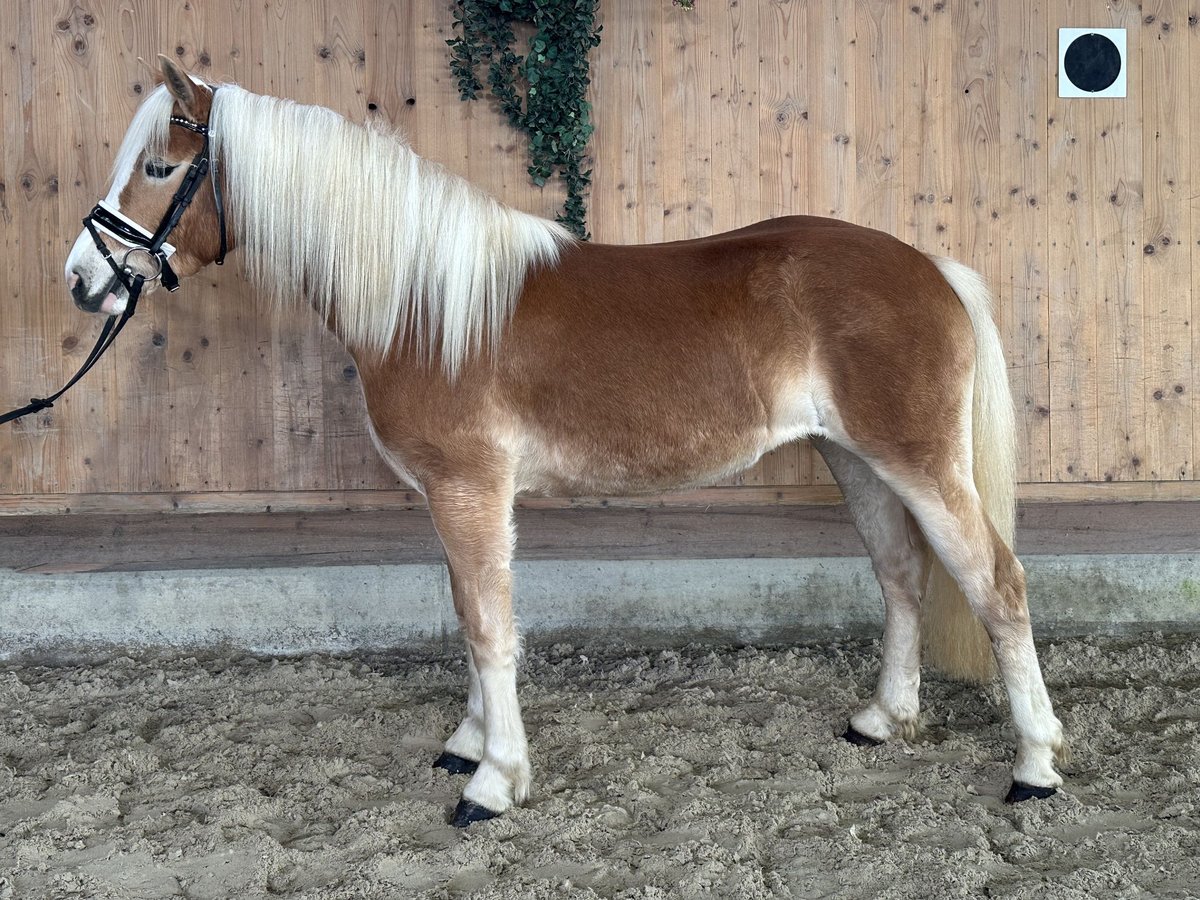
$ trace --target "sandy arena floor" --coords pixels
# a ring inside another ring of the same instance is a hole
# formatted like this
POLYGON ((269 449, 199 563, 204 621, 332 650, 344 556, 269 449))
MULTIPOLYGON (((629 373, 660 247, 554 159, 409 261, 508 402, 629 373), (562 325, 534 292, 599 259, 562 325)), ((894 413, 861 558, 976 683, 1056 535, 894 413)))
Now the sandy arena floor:
POLYGON ((918 743, 860 750, 838 739, 850 710, 870 695, 877 649, 867 643, 827 643, 788 649, 687 649, 663 652, 561 645, 531 650, 523 669, 521 692, 532 743, 535 784, 528 806, 463 833, 444 824, 464 781, 429 767, 460 715, 465 669, 458 652, 288 659, 115 659, 98 667, 0 667, 0 898, 482 897, 487 898, 1035 897, 1046 898, 1197 897, 1200 888, 1200 638, 1148 636, 1143 641, 1073 640, 1041 645, 1048 683, 1076 754, 1066 790, 1048 801, 1005 807, 1011 751, 1003 692, 930 679, 922 689, 927 728, 918 743))

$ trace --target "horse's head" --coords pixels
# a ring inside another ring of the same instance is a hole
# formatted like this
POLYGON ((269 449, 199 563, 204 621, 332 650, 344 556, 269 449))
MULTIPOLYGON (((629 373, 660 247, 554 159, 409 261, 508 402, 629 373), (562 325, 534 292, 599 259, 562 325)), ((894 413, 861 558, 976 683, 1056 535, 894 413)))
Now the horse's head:
POLYGON ((109 193, 85 219, 85 226, 69 254, 65 268, 66 282, 76 305, 86 311, 115 315, 124 312, 139 276, 149 291, 161 283, 173 290, 178 276, 187 276, 224 256, 225 224, 220 199, 220 176, 212 167, 207 130, 215 89, 190 78, 169 59, 159 56, 165 82, 152 91, 137 112, 118 152, 109 193))

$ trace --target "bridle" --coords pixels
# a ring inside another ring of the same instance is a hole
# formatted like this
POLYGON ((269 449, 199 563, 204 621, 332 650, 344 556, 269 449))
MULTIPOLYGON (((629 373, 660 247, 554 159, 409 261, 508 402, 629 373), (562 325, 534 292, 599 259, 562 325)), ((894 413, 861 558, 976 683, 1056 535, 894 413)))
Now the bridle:
POLYGON ((213 187, 214 202, 219 222, 220 244, 216 265, 223 265, 227 249, 227 241, 224 208, 215 159, 210 155, 210 135, 208 125, 179 116, 171 115, 169 123, 184 128, 204 137, 202 148, 193 159, 163 218, 153 233, 101 200, 83 220, 83 224, 91 235, 98 251, 114 271, 115 278, 130 292, 130 304, 135 303, 133 294, 136 284, 139 294, 142 283, 159 279, 165 288, 172 293, 179 288, 179 280, 168 261, 176 249, 166 239, 175 228, 208 174, 213 187), (139 252, 145 253, 157 263, 157 271, 148 278, 141 275, 141 281, 127 262, 130 255, 139 252), (101 237, 101 231, 128 246, 119 263, 101 237))
POLYGON ((224 206, 215 158, 210 155, 210 125, 172 114, 169 123, 203 136, 203 145, 192 161, 167 210, 155 230, 151 232, 101 199, 83 220, 83 225, 91 235, 98 251, 114 271, 114 279, 109 284, 108 291, 117 281, 127 290, 128 298, 124 311, 107 319, 96 343, 82 366, 62 389, 47 398, 34 398, 25 407, 0 415, 0 425, 53 406, 55 401, 89 371, 111 345, 134 313, 145 282, 158 279, 167 290, 173 292, 179 288, 179 279, 169 263, 175 248, 166 241, 189 206, 207 175, 212 184, 215 207, 219 222, 220 242, 216 265, 223 265, 227 249, 227 239, 224 206), (153 260, 156 270, 148 277, 129 266, 130 256, 142 252, 153 260), (127 246, 118 261, 101 237, 102 232, 127 246))

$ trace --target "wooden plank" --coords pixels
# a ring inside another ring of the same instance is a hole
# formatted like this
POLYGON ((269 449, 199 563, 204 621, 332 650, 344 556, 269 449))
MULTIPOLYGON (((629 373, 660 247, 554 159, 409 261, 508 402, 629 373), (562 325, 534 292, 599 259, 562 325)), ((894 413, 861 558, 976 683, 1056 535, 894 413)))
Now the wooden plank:
MULTIPOLYGON (((0 176, 0 215, 7 265, 0 266, 0 336, 3 340, 4 361, 22 361, 6 374, 11 387, 14 406, 34 396, 43 396, 60 371, 54 364, 55 348, 49 342, 49 330, 41 321, 43 298, 25 296, 25 285, 35 283, 28 271, 40 222, 29 210, 37 175, 30 170, 33 103, 37 74, 32 55, 34 16, 30 0, 4 6, 6 36, 11 44, 22 48, 1 57, 0 99, 7 139, 0 146, 3 170, 0 176), (9 130, 18 122, 19 134, 9 136, 9 130)), ((45 485, 40 475, 54 469, 58 441, 49 427, 54 418, 41 414, 14 423, 0 432, 0 464, 4 487, 11 491, 65 490, 67 485, 45 485)))
MULTIPOLYGON (((1151 472, 1151 440, 1146 428, 1145 318, 1143 224, 1150 185, 1134 173, 1143 173, 1143 88, 1122 99, 1097 100, 1093 104, 1096 120, 1086 142, 1092 147, 1094 229, 1091 265, 1096 277, 1094 307, 1088 311, 1095 322, 1095 411, 1090 417, 1097 444, 1097 462, 1092 480, 1160 479, 1151 472)), ((1141 89, 1145 83, 1141 76, 1143 41, 1140 7, 1133 3, 1113 4, 1108 12, 1110 25, 1126 28, 1129 39, 1129 68, 1141 89)))
MULTIPOLYGON (((222 400, 219 425, 214 452, 222 462, 220 483, 223 490, 263 490, 273 487, 275 475, 272 363, 274 357, 272 311, 248 291, 242 280, 240 262, 232 257, 227 265, 202 273, 204 294, 200 302, 220 305, 220 328, 210 335, 201 335, 200 345, 216 358, 218 394, 222 400)), ((262 24, 245 6, 235 9, 224 39, 217 35, 208 51, 211 63, 211 77, 249 86, 263 79, 259 56, 253 49, 261 40, 262 24)))
POLYGON ((664 10, 664 26, 661 34, 663 114, 662 143, 660 149, 664 157, 660 170, 663 180, 664 219, 663 236, 668 241, 708 235, 713 232, 712 184, 712 143, 711 50, 713 35, 709 22, 717 16, 708 8, 698 6, 690 11, 675 6, 664 10))
MULTIPOLYGON (((136 375, 162 381, 146 394, 149 399, 166 396, 171 415, 164 419, 152 406, 137 410, 137 429, 148 436, 155 453, 162 459, 171 459, 171 470, 178 476, 162 488, 171 489, 190 482, 205 490, 248 488, 245 472, 249 469, 244 445, 222 441, 222 432, 233 424, 224 421, 226 405, 240 403, 235 392, 221 390, 226 374, 221 367, 220 340, 229 327, 212 276, 189 280, 186 303, 177 297, 157 296, 160 317, 156 331, 145 346, 136 375)), ((229 20, 213 15, 214 10, 201 4, 163 5, 157 9, 159 19, 136 49, 138 55, 152 62, 160 49, 198 75, 211 77, 211 58, 228 59, 233 33, 229 20), (166 48, 152 46, 154 34, 167 35, 166 48)), ((139 475, 133 476, 123 490, 137 490, 139 475)))
MULTIPOLYGON (((30 573, 190 570, 328 565, 386 565, 442 562, 442 549, 425 510, 252 514, 218 514, 202 516, 122 515, 46 516, 0 519, 0 567, 30 573)), ((518 560, 598 559, 635 560, 827 557, 861 557, 866 554, 846 508, 840 506, 623 509, 520 509, 516 513, 518 560)), ((1200 502, 1144 504, 1023 504, 1018 515, 1018 552, 1025 555, 1200 552, 1200 502)))
POLYGON ((1003 176, 993 208, 1001 236, 1001 274, 992 284, 999 302, 999 323, 1007 353, 1010 383, 1016 407, 1021 482, 1050 481, 1049 268, 1049 241, 1048 96, 1055 88, 1044 0, 1023 0, 1020 14, 998 17, 998 51, 1000 138, 1000 163, 1003 176))
POLYGON ((951 96, 955 97, 953 126, 958 136, 957 151, 953 156, 953 201, 955 225, 950 236, 951 256, 981 273, 989 285, 1000 283, 1000 248, 996 239, 999 231, 991 214, 1002 195, 1000 183, 1000 81, 997 75, 997 46, 999 34, 999 14, 995 4, 953 4, 951 11, 951 26, 958 52, 952 55, 951 96))
MULTIPOLYGON (((0 566, 30 572, 134 571, 140 570, 441 562, 443 552, 425 510, 378 512, 185 516, 59 516, 0 520, 0 566)), ((664 559, 675 558, 788 557, 802 553, 828 556, 862 555, 862 544, 841 507, 795 507, 787 508, 721 508, 704 511, 666 509, 650 512, 625 509, 558 510, 518 510, 519 559, 664 559)))
POLYGON ((902 237, 921 250, 946 255, 953 255, 951 243, 956 212, 954 208, 953 155, 960 136, 954 132, 952 113, 952 54, 946 51, 955 43, 951 13, 946 4, 927 1, 910 6, 901 26, 904 55, 901 79, 905 100, 902 140, 905 182, 912 200, 902 237))
POLYGON ((663 119, 662 64, 663 4, 638 4, 620 10, 602 4, 603 26, 601 45, 593 51, 592 82, 589 93, 593 108, 593 188, 590 200, 590 225, 595 241, 617 243, 653 243, 663 239, 664 202, 660 168, 663 119), (622 116, 601 114, 611 97, 626 98, 622 116))
MULTIPOLYGON (((292 492, 272 491, 250 492, 176 492, 172 493, 0 495, 0 517, 52 515, 135 514, 154 513, 186 515, 228 513, 285 512, 302 513, 338 510, 399 510, 424 507, 424 498, 414 491, 368 490, 292 492)), ((814 485, 810 486, 743 486, 714 487, 666 495, 614 498, 578 497, 558 498, 518 497, 516 506, 529 509, 654 508, 681 507, 828 505, 842 502, 837 487, 814 485)), ((1017 496, 1022 503, 1163 502, 1181 500, 1200 500, 1200 486, 1188 481, 1169 482, 1055 483, 1019 485, 1017 496)))
POLYGON ((902 233, 907 200, 903 191, 900 124, 904 116, 903 95, 897 86, 902 65, 903 43, 895 39, 906 11, 902 5, 886 0, 863 0, 856 4, 855 51, 850 54, 854 87, 854 144, 856 159, 855 209, 851 218, 857 223, 898 235, 902 233))
MULTIPOLYGON (((1050 244, 1050 396, 1051 478, 1056 481, 1094 481, 1098 459, 1095 423, 1097 334, 1095 310, 1098 296, 1103 296, 1096 273, 1097 201, 1100 192, 1095 171, 1093 136, 1097 134, 1097 99, 1058 99, 1056 82, 1049 97, 1049 220, 1057 225, 1050 244)), ((1064 0, 1046 0, 1051 20, 1065 27, 1090 25, 1092 7, 1064 0)), ((1047 59, 1058 59, 1058 30, 1053 28, 1047 35, 1047 59)))
MULTIPOLYGON (((370 489, 366 490, 293 492, 275 491, 249 492, 193 492, 79 495, 75 494, 0 495, 0 516, 96 514, 101 513, 160 513, 189 515, 231 512, 312 512, 348 509, 372 510, 403 509, 425 506, 424 497, 415 491, 370 489)), ((515 505, 522 508, 652 508, 668 506, 696 506, 826 504, 841 502, 840 492, 833 486, 783 486, 779 487, 715 487, 671 494, 619 498, 573 497, 564 498, 518 497, 515 505)))
MULTIPOLYGON (((1191 117, 1181 112, 1190 108, 1192 83, 1182 74, 1189 71, 1189 5, 1181 0, 1156 0, 1141 4, 1141 28, 1131 24, 1129 31, 1140 35, 1142 128, 1140 136, 1144 165, 1141 248, 1144 373, 1140 385, 1135 379, 1134 390, 1138 405, 1126 415, 1130 431, 1143 419, 1146 438, 1145 476, 1151 480, 1194 478, 1191 441, 1193 418, 1191 395, 1194 390, 1191 315, 1191 250, 1189 210, 1194 181, 1191 175, 1191 117)), ((1136 248, 1129 247, 1129 256, 1136 259, 1136 248)))
MULTIPOLYGON (((1194 186, 1186 202, 1186 222, 1190 227, 1185 243, 1189 246, 1191 260, 1189 285, 1191 289, 1191 313, 1194 318, 1200 295, 1200 193, 1194 186)), ((1188 56, 1187 81, 1190 85, 1196 84, 1200 78, 1200 27, 1193 26, 1193 16, 1189 14, 1187 30, 1188 56)), ((1200 448, 1200 391, 1194 388, 1190 392, 1193 424, 1191 446, 1194 461, 1200 448)), ((1200 104, 1188 103, 1186 107, 1192 136, 1200 135, 1200 104)), ((1192 328, 1192 350, 1193 370, 1200 357, 1200 328, 1192 328)), ((1189 146, 1188 157, 1193 164, 1196 160, 1197 152, 1189 146)), ((1192 479, 1199 478, 1193 465, 1192 479)), ((1188 322, 1195 321, 1190 316, 1188 322)))
POLYGON ((759 171, 760 63, 760 6, 731 0, 710 15, 708 27, 713 36, 709 54, 711 78, 710 126, 711 136, 711 184, 712 228, 716 231, 740 228, 759 220, 761 180, 759 171))
MULTIPOLYGON (((396 483, 394 475, 380 463, 367 431, 366 407, 357 370, 349 353, 341 343, 324 328, 319 328, 320 364, 314 389, 319 385, 322 396, 322 408, 320 445, 323 455, 318 474, 322 481, 331 476, 347 488, 365 488, 377 483, 391 487, 396 483)), ((381 52, 388 55, 396 51, 368 45, 368 20, 376 14, 376 4, 367 0, 332 0, 321 5, 317 26, 320 37, 314 56, 319 81, 314 91, 313 102, 333 108, 354 122, 365 122, 372 114, 367 108, 368 68, 380 62, 375 56, 381 52)))
MULTIPOLYGON (((96 319, 86 318, 71 306, 62 277, 62 251, 80 231, 74 209, 68 211, 61 197, 73 194, 80 160, 79 149, 63 147, 63 118, 74 117, 78 106, 72 88, 86 78, 100 78, 103 59, 93 38, 98 24, 89 12, 70 10, 65 17, 49 15, 43 4, 22 1, 5 5, 7 51, 0 80, 4 96, 3 113, 6 124, 0 183, 0 226, 4 231, 5 257, 0 312, 4 336, 5 383, 15 392, 13 405, 54 391, 79 366, 101 325, 96 319), (71 112, 62 117, 60 109, 70 107, 71 112), (71 175, 64 188, 64 171, 71 175)), ((111 360, 103 362, 84 394, 64 399, 54 407, 6 428, 0 443, 0 458, 11 455, 18 461, 4 466, 15 489, 65 491, 96 489, 111 470, 101 473, 83 461, 100 458, 112 433, 111 360), (100 408, 104 421, 94 434, 78 434, 69 424, 76 410, 100 408)), ((108 135, 92 133, 88 138, 93 144, 108 135)), ((81 99, 95 99, 89 91, 81 99)))
MULTIPOLYGON (((112 158, 129 118, 148 84, 144 71, 135 70, 127 47, 147 30, 144 22, 131 23, 119 34, 117 18, 108 10, 74 6, 60 17, 40 4, 33 4, 35 33, 54 37, 53 49, 21 42, 19 49, 36 53, 43 66, 54 65, 54 96, 48 109, 38 99, 50 99, 39 90, 32 103, 51 130, 47 136, 57 158, 57 224, 44 237, 38 276, 25 273, 23 285, 30 298, 40 290, 58 325, 56 331, 42 332, 48 340, 43 357, 53 375, 43 375, 38 396, 58 388, 84 361, 102 326, 102 318, 81 313, 69 302, 59 272, 80 229, 80 220, 93 203, 107 193, 112 158), (74 134, 81 137, 73 142, 63 137, 74 134)), ((141 462, 144 476, 156 469, 152 441, 129 447, 126 455, 113 452, 121 435, 121 416, 130 405, 144 402, 135 393, 136 377, 131 378, 131 366, 114 352, 57 404, 51 416, 61 427, 61 438, 54 464, 58 472, 53 490, 89 492, 108 489, 123 478, 127 464, 141 462), (82 430, 76 423, 89 422, 82 430)), ((148 302, 141 317, 126 328, 121 341, 144 346, 162 313, 148 302)))
MULTIPOLYGON (((324 479, 324 395, 322 379, 323 326, 298 308, 281 310, 270 317, 268 367, 272 392, 271 405, 274 468, 270 487, 279 490, 317 490, 324 479)), ((337 65, 333 48, 324 41, 319 17, 324 18, 324 4, 279 4, 265 6, 260 24, 261 84, 254 88, 305 103, 316 103, 327 77, 321 67, 337 65)))

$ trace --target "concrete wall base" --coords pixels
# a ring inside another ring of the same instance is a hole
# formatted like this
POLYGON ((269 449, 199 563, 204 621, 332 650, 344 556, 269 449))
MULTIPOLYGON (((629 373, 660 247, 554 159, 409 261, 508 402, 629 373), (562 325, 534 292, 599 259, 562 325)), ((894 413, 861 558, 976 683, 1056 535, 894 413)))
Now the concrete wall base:
MULTIPOLYGON (((238 650, 280 654, 406 646, 458 639, 447 577, 441 565, 401 565, 48 575, 0 572, 0 658, 36 658, 64 661, 103 657, 113 652, 238 650)), ((867 559, 835 558, 636 561, 534 561, 515 563, 516 603, 522 630, 530 639, 579 638, 625 639, 641 644, 682 643, 695 640, 775 643, 815 636, 879 635, 882 618, 880 594, 867 559)), ((1200 629, 1200 556, 1190 555, 1027 556, 1029 593, 1036 634, 1044 635, 1200 629)))

